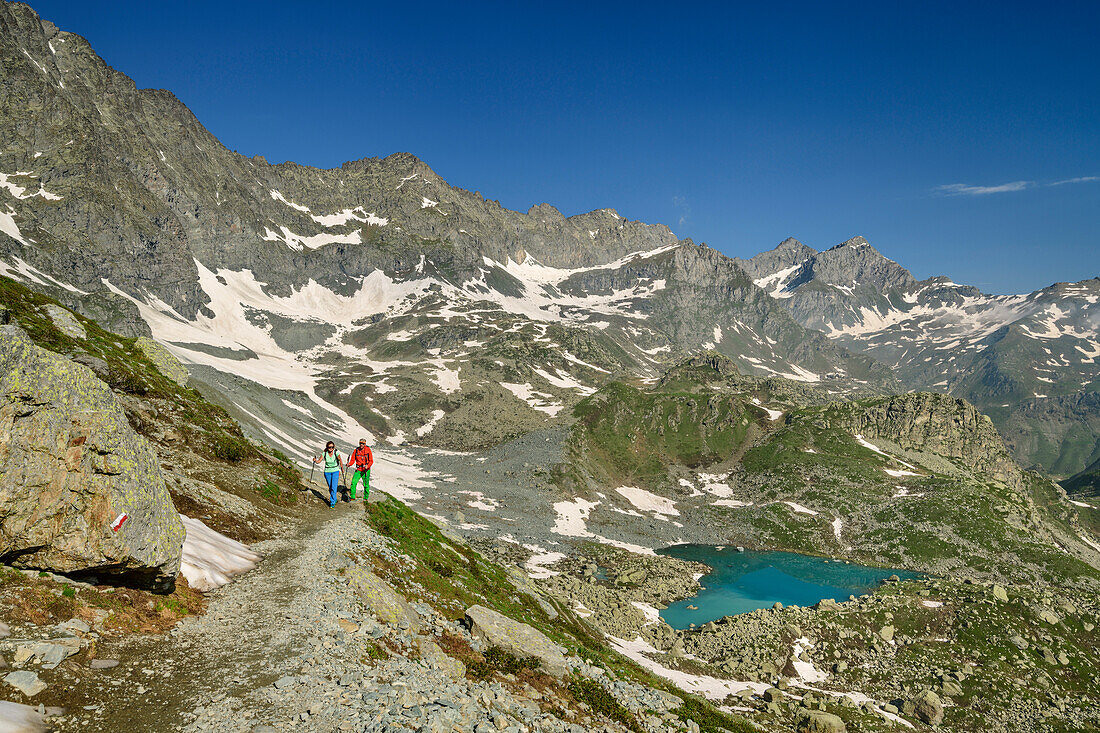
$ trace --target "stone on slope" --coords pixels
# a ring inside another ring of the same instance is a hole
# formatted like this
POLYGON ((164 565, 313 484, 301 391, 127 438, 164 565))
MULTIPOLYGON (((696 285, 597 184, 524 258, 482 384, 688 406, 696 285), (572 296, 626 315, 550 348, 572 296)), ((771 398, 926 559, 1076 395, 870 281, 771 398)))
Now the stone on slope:
POLYGON ((99 576, 118 575, 144 584, 171 585, 180 565, 185 530, 165 485, 157 457, 150 445, 132 429, 113 391, 88 368, 37 346, 17 325, 0 326, 0 516, 5 517, 0 532, 0 558, 13 565, 65 573, 92 572, 99 576))
POLYGON ((912 699, 915 715, 924 722, 930 725, 938 725, 943 721, 944 710, 943 705, 938 695, 931 690, 924 690, 912 699))
POLYGON ((28 697, 32 697, 46 689, 47 685, 39 679, 37 673, 25 670, 20 670, 8 674, 4 678, 5 683, 15 688, 28 697))
POLYGON ((83 326, 70 311, 60 306, 52 304, 48 304, 43 307, 47 314, 56 327, 66 335, 72 338, 83 340, 87 338, 87 333, 83 326))
POLYGON ((561 650, 553 641, 535 628, 507 617, 491 609, 478 605, 468 608, 465 615, 472 634, 490 645, 499 647, 519 657, 536 657, 545 671, 556 676, 563 676, 569 671, 569 664, 561 650))
POLYGON ((362 601, 378 619, 386 623, 398 625, 404 622, 408 624, 411 630, 418 631, 420 625, 417 613, 409 605, 405 598, 379 577, 362 567, 352 567, 345 572, 350 584, 362 601))
POLYGON ((135 343, 142 352, 157 368, 164 375, 182 386, 186 386, 190 376, 186 367, 161 344, 148 337, 142 336, 137 339, 135 343))
POLYGON ((0 732, 5 733, 44 733, 51 729, 44 717, 35 707, 7 701, 0 701, 0 732))
POLYGON ((797 728, 798 733, 845 733, 847 729, 843 720, 835 714, 817 710, 805 710, 799 712, 797 728))
POLYGON ((421 659, 430 667, 441 671, 455 681, 461 681, 465 678, 466 668, 463 662, 448 655, 434 642, 426 638, 418 637, 418 646, 421 659))

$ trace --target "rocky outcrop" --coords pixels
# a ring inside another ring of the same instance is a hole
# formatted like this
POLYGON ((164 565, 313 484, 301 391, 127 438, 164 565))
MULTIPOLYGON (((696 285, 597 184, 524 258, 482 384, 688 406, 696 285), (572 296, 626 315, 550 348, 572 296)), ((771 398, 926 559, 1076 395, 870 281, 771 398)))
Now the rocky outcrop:
POLYGON ((888 441, 904 450, 932 453, 952 459, 960 459, 976 474, 1011 483, 1019 482, 1020 470, 1009 454, 1001 437, 990 419, 965 400, 937 393, 911 393, 865 402, 844 403, 825 408, 820 414, 808 416, 812 420, 824 419, 830 427, 842 429, 871 441, 879 440, 888 441))
POLYGON ((569 671, 569 664, 560 647, 544 634, 531 626, 514 620, 484 606, 476 605, 466 610, 466 619, 472 634, 490 645, 499 647, 519 657, 533 657, 538 659, 544 671, 556 676, 564 676, 569 671))
POLYGON ((36 346, 20 328, 10 325, 0 328, 0 559, 15 566, 69 573, 122 576, 129 581, 160 586, 171 585, 179 569, 185 530, 168 493, 155 452, 130 426, 113 392, 86 367, 36 346))

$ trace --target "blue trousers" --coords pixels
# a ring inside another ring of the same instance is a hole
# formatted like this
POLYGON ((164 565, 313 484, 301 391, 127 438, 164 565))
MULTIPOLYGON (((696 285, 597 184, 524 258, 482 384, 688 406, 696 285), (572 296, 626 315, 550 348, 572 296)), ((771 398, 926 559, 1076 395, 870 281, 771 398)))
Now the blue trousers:
POLYGON ((330 507, 335 507, 337 502, 340 471, 325 472, 325 478, 330 490, 330 507))

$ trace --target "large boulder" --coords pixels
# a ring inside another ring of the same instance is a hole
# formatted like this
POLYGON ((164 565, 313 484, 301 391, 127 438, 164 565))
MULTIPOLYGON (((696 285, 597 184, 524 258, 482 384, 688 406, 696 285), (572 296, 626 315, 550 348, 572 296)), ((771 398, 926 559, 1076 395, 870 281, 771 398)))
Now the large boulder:
POLYGON ((185 531, 164 482, 156 454, 147 442, 132 429, 113 391, 88 368, 38 346, 16 325, 0 325, 0 560, 17 566, 69 573, 121 576, 119 580, 157 587, 170 587, 179 570, 185 531))
POLYGON ((942 702, 937 694, 931 690, 924 690, 915 696, 912 700, 915 715, 922 721, 930 725, 937 726, 943 722, 944 710, 942 702))
POLYGON ((541 632, 530 626, 507 617, 491 609, 479 605, 475 605, 466 610, 466 618, 472 634, 490 645, 499 647, 519 657, 533 657, 538 659, 544 671, 556 676, 563 676, 569 672, 569 664, 560 647, 541 632))
POLYGON ((404 623, 414 632, 419 630, 420 625, 417 613, 399 593, 387 583, 369 570, 359 566, 354 566, 344 571, 349 583, 355 591, 364 605, 368 607, 375 617, 385 623, 397 625, 404 623))
POLYGON ((804 710, 799 713, 797 720, 797 732, 802 733, 846 733, 846 725, 842 719, 834 714, 817 710, 804 710))
POLYGON ((180 385, 185 387, 189 379, 189 373, 185 366, 160 343, 150 338, 143 336, 136 339, 136 345, 143 353, 157 368, 160 372, 180 385))

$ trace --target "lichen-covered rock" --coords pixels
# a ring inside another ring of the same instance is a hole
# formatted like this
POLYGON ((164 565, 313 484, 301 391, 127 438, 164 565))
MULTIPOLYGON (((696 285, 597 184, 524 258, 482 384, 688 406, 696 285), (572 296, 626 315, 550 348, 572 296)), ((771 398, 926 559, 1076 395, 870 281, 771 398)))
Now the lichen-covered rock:
POLYGON ((143 353, 157 368, 163 374, 181 386, 185 386, 189 379, 189 373, 184 365, 161 344, 148 337, 143 336, 136 339, 136 344, 143 353))
POLYGON ((915 715, 922 721, 930 725, 938 725, 943 722, 944 710, 943 705, 938 695, 931 690, 924 690, 913 698, 912 702, 915 715))
POLYGON ((799 713, 797 730, 801 733, 845 733, 847 729, 843 720, 835 714, 816 710, 804 710, 799 713))
POLYGON ((544 671, 559 677, 565 675, 569 669, 569 664, 561 649, 550 639, 535 628, 507 617, 491 609, 478 605, 468 608, 465 615, 472 634, 482 639, 490 645, 499 647, 519 657, 533 657, 539 660, 544 671))
POLYGON ((75 339, 79 339, 83 340, 87 338, 87 333, 83 326, 70 311, 60 306, 52 304, 46 304, 44 308, 54 325, 65 334, 75 339))
POLYGON ((0 326, 0 559, 17 566, 62 572, 125 576, 129 582, 160 586, 171 585, 179 569, 185 530, 165 485, 155 452, 130 426, 114 393, 86 367, 36 346, 17 325, 0 326), (120 526, 112 527, 125 514, 120 526))
POLYGON ((391 624, 407 623, 413 631, 419 630, 418 614, 411 608, 406 600, 386 582, 368 570, 355 565, 347 570, 346 574, 351 585, 364 603, 379 620, 391 624))

